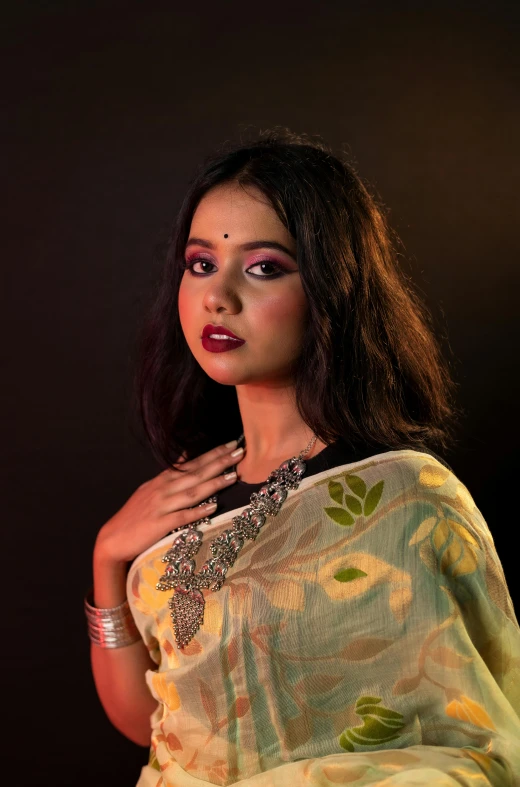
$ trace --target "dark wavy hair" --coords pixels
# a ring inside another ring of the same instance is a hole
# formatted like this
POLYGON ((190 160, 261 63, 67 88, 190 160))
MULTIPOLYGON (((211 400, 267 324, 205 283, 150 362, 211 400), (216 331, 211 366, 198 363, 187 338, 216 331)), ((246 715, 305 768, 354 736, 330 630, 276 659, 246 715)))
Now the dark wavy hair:
POLYGON ((165 264, 152 305, 140 332, 135 373, 135 397, 146 439, 160 465, 168 468, 185 452, 190 459, 240 435, 242 427, 235 386, 225 386, 212 380, 195 360, 185 340, 179 319, 177 302, 185 250, 194 211, 205 194, 216 185, 233 182, 261 190, 297 243, 297 258, 302 284, 310 307, 300 356, 295 361, 295 396, 301 418, 326 445, 341 437, 353 447, 362 443, 390 450, 405 447, 450 449, 457 410, 453 402, 454 383, 432 329, 432 317, 399 265, 397 248, 400 241, 388 225, 382 204, 371 194, 345 155, 337 158, 320 138, 294 134, 287 129, 277 127, 258 134, 250 142, 228 143, 206 159, 187 190, 167 245, 165 264))

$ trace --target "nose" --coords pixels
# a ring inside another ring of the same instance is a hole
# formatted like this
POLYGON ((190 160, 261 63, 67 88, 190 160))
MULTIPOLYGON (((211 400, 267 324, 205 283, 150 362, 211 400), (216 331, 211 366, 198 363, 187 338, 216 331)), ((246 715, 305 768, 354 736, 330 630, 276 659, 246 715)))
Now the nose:
POLYGON ((225 273, 220 270, 209 278, 206 284, 203 299, 203 304, 208 310, 216 312, 223 309, 231 313, 235 313, 240 310, 241 300, 240 287, 238 281, 238 277, 231 272, 225 273))

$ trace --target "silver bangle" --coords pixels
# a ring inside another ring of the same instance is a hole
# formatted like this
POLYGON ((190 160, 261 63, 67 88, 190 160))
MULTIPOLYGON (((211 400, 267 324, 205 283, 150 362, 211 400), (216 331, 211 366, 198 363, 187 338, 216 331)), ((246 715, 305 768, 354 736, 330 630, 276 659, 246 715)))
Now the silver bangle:
POLYGON ((84 606, 87 619, 88 632, 91 642, 103 648, 118 648, 127 646, 136 642, 141 638, 131 613, 127 600, 113 608, 98 608, 93 605, 93 594, 90 590, 84 601, 84 606))

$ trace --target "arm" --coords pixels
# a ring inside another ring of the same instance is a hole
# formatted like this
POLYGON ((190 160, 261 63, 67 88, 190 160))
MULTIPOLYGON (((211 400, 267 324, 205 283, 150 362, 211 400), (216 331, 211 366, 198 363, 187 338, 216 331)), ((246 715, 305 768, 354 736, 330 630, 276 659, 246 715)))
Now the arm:
MULTIPOLYGON (((102 609, 116 607, 126 600, 126 565, 175 528, 185 526, 214 511, 212 507, 198 508, 198 503, 235 481, 230 477, 225 478, 222 473, 230 464, 230 452, 237 446, 234 440, 234 445, 220 446, 192 460, 182 462, 182 472, 176 468, 164 471, 139 487, 120 510, 101 528, 96 541, 93 560, 94 590, 94 605, 102 609)), ((109 718, 116 728, 134 742, 146 746, 150 744, 151 724, 150 717, 159 705, 146 684, 146 673, 157 668, 143 639, 130 645, 118 648, 104 648, 96 644, 91 645, 91 662, 95 684, 101 702, 109 718)))
MULTIPOLYGON (((121 733, 137 744, 147 747, 150 743, 150 717, 157 705, 146 684, 145 675, 147 670, 156 668, 143 641, 140 640, 134 644, 119 648, 102 648, 95 644, 91 644, 91 662, 94 680, 101 703, 109 719, 121 733)), ((117 564, 104 557, 100 546, 96 545, 93 564, 94 578, 94 602, 97 607, 110 608, 119 605, 126 597, 125 587, 126 579, 125 564, 117 564)))

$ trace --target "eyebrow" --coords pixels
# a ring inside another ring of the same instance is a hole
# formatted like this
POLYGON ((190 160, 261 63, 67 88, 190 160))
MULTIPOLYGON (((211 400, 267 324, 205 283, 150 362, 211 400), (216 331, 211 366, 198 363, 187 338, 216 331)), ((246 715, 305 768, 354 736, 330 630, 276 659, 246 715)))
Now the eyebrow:
MULTIPOLYGON (((257 241, 251 241, 240 245, 239 247, 245 251, 248 251, 263 248, 271 248, 281 251, 289 256, 296 261, 295 255, 285 246, 279 242, 267 240, 259 240, 257 241)), ((192 237, 187 240, 186 247, 187 248, 192 245, 199 245, 211 249, 215 249, 215 245, 209 241, 200 238, 192 237)))

